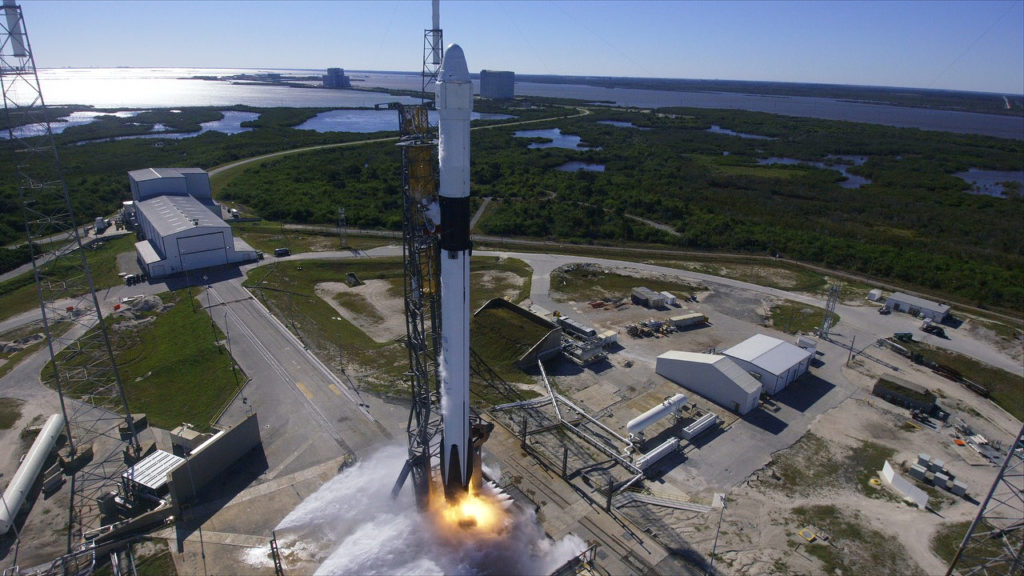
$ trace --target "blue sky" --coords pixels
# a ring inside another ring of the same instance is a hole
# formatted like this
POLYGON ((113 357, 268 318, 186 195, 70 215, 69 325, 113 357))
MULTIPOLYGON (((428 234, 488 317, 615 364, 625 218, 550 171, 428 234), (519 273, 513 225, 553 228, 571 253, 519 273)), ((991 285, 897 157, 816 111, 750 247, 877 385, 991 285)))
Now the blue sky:
MULTIPOLYGON (((916 87, 1024 94, 1024 0, 952 2, 926 1, 803 2, 541 1, 441 1, 441 23, 446 43, 457 42, 464 48, 471 69, 507 69, 521 73, 781 81, 916 87)), ((258 2, 182 1, 89 1, 21 0, 37 64, 40 68, 70 66, 317 68, 337 66, 355 70, 420 70, 423 30, 430 27, 430 1, 262 1, 258 2)))

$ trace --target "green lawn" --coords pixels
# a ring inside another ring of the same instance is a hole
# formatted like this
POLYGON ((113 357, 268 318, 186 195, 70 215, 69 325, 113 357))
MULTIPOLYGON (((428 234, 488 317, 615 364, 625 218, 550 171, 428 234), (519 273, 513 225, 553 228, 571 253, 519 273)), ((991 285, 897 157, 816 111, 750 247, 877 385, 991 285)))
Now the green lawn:
POLYGON ((593 266, 576 266, 572 268, 555 270, 551 275, 551 292, 554 299, 562 301, 584 301, 608 298, 617 299, 630 297, 632 288, 643 286, 655 291, 670 291, 678 297, 683 298, 700 289, 681 280, 674 281, 630 276, 606 271, 602 268, 593 266))
MULTIPOLYGON (((109 334, 120 376, 132 413, 147 413, 151 425, 170 430, 186 421, 200 430, 207 430, 240 387, 245 377, 238 373, 238 384, 231 368, 232 361, 223 345, 218 343, 224 336, 211 322, 210 317, 198 307, 193 311, 186 291, 160 294, 164 304, 174 304, 164 313, 153 312, 154 321, 128 329, 110 327, 109 334)), ((112 324, 124 321, 116 316, 107 319, 112 324)), ((49 363, 43 373, 50 370, 49 363)))
MULTIPOLYGON (((821 326, 825 310, 819 307, 787 300, 782 303, 772 306, 770 310, 773 328, 787 333, 794 334, 799 332, 812 333, 821 326)), ((839 317, 836 313, 833 320, 833 327, 839 323, 839 317)))
MULTIPOLYGON (((357 326, 339 316, 332 307, 315 294, 315 286, 322 282, 343 282, 348 273, 354 273, 362 280, 380 279, 390 282, 389 294, 401 298, 403 279, 403 266, 399 258, 327 261, 281 261, 252 271, 245 285, 313 351, 327 364, 337 369, 358 370, 360 383, 371 391, 381 394, 403 396, 407 394, 408 352, 402 342, 375 342, 357 326)), ((529 269, 521 260, 475 257, 471 261, 471 276, 474 287, 471 296, 471 308, 475 310, 490 298, 517 290, 515 298, 523 299, 529 290, 529 269), (507 272, 522 278, 516 283, 506 274, 496 275, 492 272, 507 272)), ((368 303, 364 297, 344 295, 336 302, 358 314, 368 314, 368 303)))
MULTIPOLYGON (((134 251, 134 235, 126 235, 110 241, 106 241, 97 248, 85 247, 86 260, 92 276, 94 286, 97 290, 116 285, 122 281, 118 274, 116 258, 119 253, 134 251)), ((33 273, 31 271, 0 284, 0 321, 16 314, 39 306, 38 294, 33 273)), ((66 274, 68 267, 53 271, 55 275, 66 274)), ((65 260, 75 255, 67 255, 65 260)), ((80 261, 75 259, 76 264, 80 261)))
POLYGON ((988 389, 992 400, 1019 420, 1024 420, 1024 378, 1001 369, 990 366, 958 353, 936 348, 919 342, 903 343, 912 353, 918 352, 927 358, 940 364, 952 367, 968 379, 984 386, 988 389))
POLYGON ((12 428, 14 424, 21 416, 21 408, 23 401, 19 399, 6 397, 0 397, 0 430, 8 429, 12 428))

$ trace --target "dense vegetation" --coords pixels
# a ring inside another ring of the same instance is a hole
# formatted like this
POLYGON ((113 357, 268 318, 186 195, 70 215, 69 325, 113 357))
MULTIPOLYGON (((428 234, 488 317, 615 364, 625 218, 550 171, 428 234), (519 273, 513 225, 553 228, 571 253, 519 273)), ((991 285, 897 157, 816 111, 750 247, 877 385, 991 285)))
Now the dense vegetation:
MULTIPOLYGON (((520 128, 498 126, 473 132, 473 196, 496 199, 478 227, 485 234, 559 239, 583 243, 650 243, 692 249, 779 256, 879 278, 946 297, 1017 312, 1024 308, 1024 203, 1018 188, 1005 198, 969 194, 970 186, 952 174, 970 168, 1019 171, 1024 155, 1023 141, 737 111, 665 108, 654 112, 596 108, 587 116, 568 118, 574 109, 526 109, 520 100, 510 112, 524 119, 546 114, 557 119, 520 128), (557 128, 582 137, 587 150, 529 149, 530 139, 513 137, 515 129, 557 128), (758 159, 780 157, 831 164, 848 162, 839 156, 866 157, 862 165, 848 165, 846 171, 871 180, 861 188, 843 188, 839 171, 805 165, 759 165, 758 159), (567 161, 601 163, 606 172, 564 172, 554 169, 567 161), (712 125, 768 138, 757 139, 707 131, 712 125), (628 121, 644 129, 606 125, 601 120, 628 121)), ((391 142, 277 158, 238 172, 225 184, 220 196, 247 206, 264 218, 289 222, 334 223, 338 206, 345 208, 349 226, 398 230, 401 223, 401 155, 391 142)), ((109 212, 126 193, 124 171, 148 165, 196 165, 207 168, 239 158, 315 144, 377 137, 381 135, 321 134, 290 129, 319 110, 272 109, 263 111, 254 131, 233 136, 214 133, 179 141, 129 140, 61 148, 71 188, 83 213, 109 212)), ((6 176, 0 186, 0 242, 16 239, 20 218, 14 202, 15 186, 6 176)), ((188 109, 194 126, 216 110, 188 109)), ((84 132, 72 127, 58 140, 69 143, 81 138, 84 132)), ((491 112, 501 111, 495 103, 480 102, 491 112)))

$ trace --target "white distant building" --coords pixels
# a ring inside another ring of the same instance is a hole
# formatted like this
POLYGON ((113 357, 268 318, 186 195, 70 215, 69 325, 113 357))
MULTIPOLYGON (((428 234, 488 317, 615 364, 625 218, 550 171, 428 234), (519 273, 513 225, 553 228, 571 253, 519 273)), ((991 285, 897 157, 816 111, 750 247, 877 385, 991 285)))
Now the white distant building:
POLYGON ((796 345, 766 335, 758 334, 722 352, 759 380, 766 394, 775 395, 807 371, 813 353, 796 345))
POLYGON ((935 322, 941 322, 945 320, 950 312, 950 306, 899 292, 896 292, 887 298, 885 306, 896 312, 904 312, 914 316, 919 316, 930 319, 935 322))
POLYGON ((135 244, 140 268, 151 278, 159 278, 177 273, 256 260, 259 253, 242 240, 234 238, 230 226, 219 217, 219 207, 213 202, 207 172, 197 168, 136 170, 129 173, 136 217, 140 232, 145 239, 135 244))
POLYGON ((495 99, 509 99, 514 98, 515 93, 514 89, 515 79, 515 74, 511 71, 502 71, 482 70, 480 74, 480 96, 484 98, 495 99))
POLYGON ((726 356, 714 354, 706 354, 678 351, 669 351, 657 357, 656 364, 656 372, 674 382, 730 410, 742 415, 748 413, 756 407, 762 390, 761 384, 735 362, 726 356))

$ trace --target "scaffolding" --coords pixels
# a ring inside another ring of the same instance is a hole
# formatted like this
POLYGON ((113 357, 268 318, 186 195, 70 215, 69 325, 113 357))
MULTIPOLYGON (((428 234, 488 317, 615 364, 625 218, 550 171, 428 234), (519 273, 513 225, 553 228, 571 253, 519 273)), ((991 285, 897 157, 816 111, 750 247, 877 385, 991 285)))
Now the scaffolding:
POLYGON ((439 458, 440 431, 443 425, 440 409, 440 382, 437 359, 440 348, 440 267, 438 238, 436 231, 439 217, 431 212, 437 209, 437 183, 435 159, 436 140, 430 132, 427 109, 422 106, 405 106, 394 104, 399 116, 403 165, 404 201, 403 250, 404 274, 404 299, 406 323, 406 345, 409 357, 409 370, 406 374, 411 389, 412 405, 407 426, 408 440, 408 458, 392 493, 396 495, 411 472, 418 505, 424 509, 429 503, 432 463, 439 458))
POLYGON ((51 362, 43 371, 42 380, 58 392, 69 441, 64 471, 71 476, 71 498, 67 550, 88 531, 99 526, 100 517, 98 500, 117 485, 123 471, 140 453, 135 427, 119 376, 86 256, 94 246, 82 241, 85 229, 77 226, 39 82, 21 7, 12 0, 4 0, 0 22, 0 74, 9 139, 4 154, 16 173, 41 316, 51 362))
POLYGON ((1002 466, 986 498, 979 508, 979 512, 969 527, 959 548, 945 576, 958 575, 962 576, 993 575, 1020 576, 1024 571, 1024 426, 1014 440, 1009 446, 1002 466))

